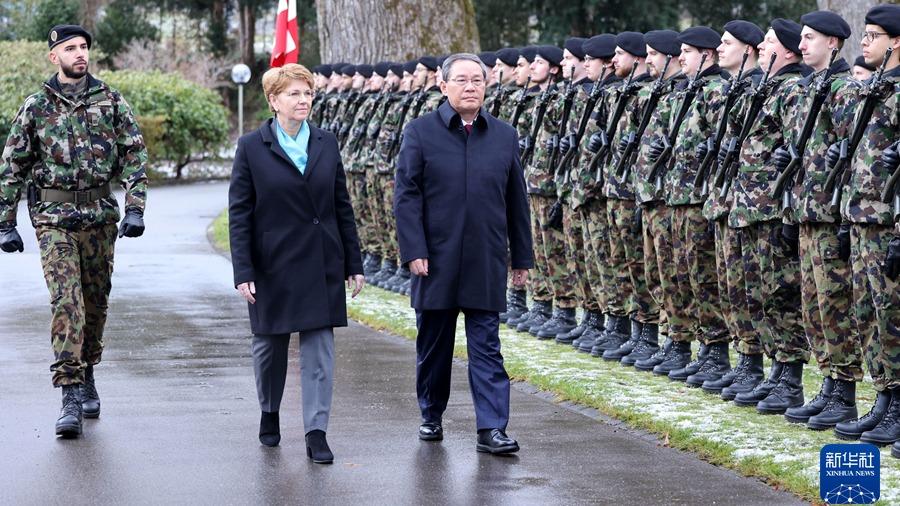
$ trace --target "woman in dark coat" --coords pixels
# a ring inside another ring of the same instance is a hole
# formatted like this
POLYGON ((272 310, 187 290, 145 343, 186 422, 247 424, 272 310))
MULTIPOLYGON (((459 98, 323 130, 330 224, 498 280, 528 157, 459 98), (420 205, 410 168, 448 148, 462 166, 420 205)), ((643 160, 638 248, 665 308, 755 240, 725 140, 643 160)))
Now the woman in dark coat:
POLYGON ((305 67, 293 63, 267 71, 261 81, 274 118, 238 140, 229 193, 230 240, 235 287, 248 302, 251 329, 253 333, 252 350, 261 415, 259 438, 265 446, 275 446, 280 442, 279 409, 285 383, 290 333, 299 332, 303 414, 308 456, 318 463, 332 463, 333 457, 325 438, 332 397, 334 327, 347 326, 344 280, 352 287, 354 298, 365 284, 357 232, 336 137, 306 122, 314 95, 313 77, 305 67))

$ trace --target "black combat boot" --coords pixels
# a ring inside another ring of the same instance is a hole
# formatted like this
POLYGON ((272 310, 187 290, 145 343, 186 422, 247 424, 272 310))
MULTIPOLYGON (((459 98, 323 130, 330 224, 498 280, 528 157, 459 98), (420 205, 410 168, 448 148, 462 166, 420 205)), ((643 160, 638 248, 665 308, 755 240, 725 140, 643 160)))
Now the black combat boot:
POLYGON ((890 403, 881 420, 873 429, 865 432, 860 437, 861 442, 873 444, 877 446, 886 446, 900 440, 900 387, 891 388, 891 398, 890 403))
POLYGON ((582 318, 573 329, 567 332, 561 333, 554 338, 558 344, 571 344, 574 340, 578 338, 583 334, 587 327, 591 312, 585 309, 582 314, 582 318))
POLYGON ((893 443, 891 450, 891 456, 894 458, 900 459, 900 441, 893 443))
POLYGON ((400 294, 404 294, 406 289, 409 285, 411 278, 411 273, 409 270, 407 265, 401 265, 397 271, 397 275, 398 281, 395 285, 391 287, 392 291, 400 294))
POLYGON ((637 360, 634 365, 635 369, 640 371, 649 372, 653 370, 653 368, 663 362, 665 358, 669 353, 675 343, 670 337, 666 337, 662 346, 658 348, 656 352, 646 359, 637 360))
POLYGON ((770 392, 766 397, 757 404, 757 411, 761 414, 782 414, 789 408, 802 406, 804 401, 804 395, 802 381, 803 361, 785 362, 783 370, 778 383, 770 392))
POLYGON ((860 438, 861 434, 876 427, 883 417, 891 400, 891 395, 889 390, 885 390, 876 392, 876 399, 870 411, 861 417, 844 422, 838 423, 835 427, 835 434, 838 439, 847 440, 856 440, 860 438))
POLYGON ((364 273, 365 277, 370 279, 380 270, 381 262, 381 257, 375 255, 369 254, 364 265, 364 273))
POLYGON ((397 269, 397 264, 392 260, 383 260, 381 268, 373 277, 370 283, 378 287, 383 288, 386 281, 396 273, 397 269))
POLYGON ((400 292, 403 295, 409 296, 411 294, 411 290, 412 276, 410 276, 410 277, 406 279, 401 287, 400 292))
POLYGON ((622 358, 620 363, 626 366, 633 366, 639 360, 646 360, 660 350, 658 339, 658 324, 646 323, 642 325, 640 340, 630 353, 622 358))
POLYGON ((550 319, 552 312, 552 301, 540 301, 533 303, 532 310, 528 319, 520 323, 519 324, 516 329, 519 332, 529 332, 531 328, 537 328, 541 326, 550 319))
POLYGON ((700 387, 707 381, 720 379, 725 374, 731 371, 728 350, 728 342, 720 342, 707 345, 708 354, 706 359, 697 372, 691 375, 686 378, 686 384, 690 387, 696 388, 700 387))
POLYGON ((56 435, 65 439, 78 437, 82 432, 83 413, 80 395, 80 385, 67 385, 62 387, 62 406, 59 417, 56 423, 56 435))
POLYGON ((738 362, 736 366, 717 379, 713 380, 705 381, 701 386, 704 392, 717 395, 721 393, 722 389, 732 384, 734 378, 746 368, 748 360, 746 355, 738 353, 738 362))
POLYGON ((631 353, 641 340, 643 324, 642 323, 632 319, 631 322, 631 334, 628 340, 621 344, 618 348, 605 350, 602 355, 602 359, 609 361, 619 361, 625 356, 631 353))
POLYGON ((807 423, 808 428, 814 430, 823 430, 833 428, 839 423, 851 420, 857 418, 858 414, 855 401, 856 393, 856 383, 851 381, 839 380, 834 380, 834 386, 828 401, 822 411, 815 415, 810 417, 807 423))
POLYGON ((516 318, 528 311, 526 303, 526 290, 513 288, 508 291, 507 304, 507 310, 500 314, 500 321, 506 323, 511 319, 516 318))
POLYGON ((828 402, 834 387, 834 380, 827 376, 823 381, 821 388, 814 398, 805 404, 799 407, 788 409, 785 413, 785 417, 788 422, 795 423, 807 423, 810 417, 816 415, 822 411, 828 402))
MULTIPOLYGON (((744 383, 745 382, 738 383, 737 379, 731 386, 723 390, 722 397, 725 398, 726 394, 737 394, 732 397, 736 405, 744 407, 754 407, 767 396, 778 383, 784 369, 784 364, 775 360, 773 360, 768 377, 764 381, 760 374, 758 383, 748 391, 738 392, 738 390, 748 387, 750 382, 744 383)), ((760 364, 763 361, 760 355, 760 364)))
POLYGON ((691 360, 691 345, 689 341, 679 341, 673 343, 672 347, 659 364, 653 367, 652 372, 656 375, 663 375, 667 376, 671 371, 680 369, 686 366, 691 360))
POLYGON ((521 323, 529 319, 533 313, 535 309, 535 305, 528 309, 528 310, 517 317, 510 317, 506 322, 507 327, 517 331, 517 326, 521 323))
POLYGON ((598 334, 602 331, 603 327, 604 317, 602 313, 595 311, 588 311, 583 318, 582 322, 584 329, 582 333, 568 341, 571 334, 559 336, 556 341, 561 344, 570 344, 577 349, 584 338, 595 340, 598 334))
POLYGON ((404 266, 399 266, 395 271, 390 277, 383 281, 382 286, 384 289, 395 292, 395 293, 399 293, 403 283, 408 276, 409 271, 407 270, 407 275, 405 278, 403 275, 404 266))
MULTIPOLYGON (((608 315, 606 326, 602 335, 596 341, 589 350, 592 356, 599 357, 608 349, 616 349, 628 340, 630 335, 629 332, 631 324, 630 319, 626 316, 618 316, 608 315)), ((583 351, 588 343, 583 342, 578 351, 583 351)))
POLYGON ((698 372, 706 361, 709 355, 709 347, 701 343, 698 352, 697 358, 682 368, 673 370, 669 372, 668 377, 670 380, 677 381, 685 381, 690 376, 698 372))
POLYGON ((529 332, 540 340, 555 339, 558 335, 567 333, 573 330, 576 326, 576 312, 575 308, 556 308, 551 318, 545 324, 538 328, 532 327, 529 332))
POLYGON ((89 365, 85 370, 85 380, 80 388, 80 394, 82 406, 83 417, 93 419, 100 417, 100 400, 95 383, 93 365, 89 365))
POLYGON ((744 369, 735 376, 729 386, 723 388, 721 392, 721 399, 728 401, 733 401, 738 394, 749 393, 759 385, 764 379, 763 362, 763 354, 754 354, 752 355, 745 355, 745 362, 744 369))

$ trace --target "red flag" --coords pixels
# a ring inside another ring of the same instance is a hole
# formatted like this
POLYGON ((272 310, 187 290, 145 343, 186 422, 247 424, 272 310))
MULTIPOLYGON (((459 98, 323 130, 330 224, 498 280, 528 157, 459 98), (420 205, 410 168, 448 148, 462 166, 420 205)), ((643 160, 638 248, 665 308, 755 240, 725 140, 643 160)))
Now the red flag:
POLYGON ((289 63, 297 63, 299 54, 299 49, 298 26, 296 12, 296 0, 279 0, 276 19, 275 30, 275 38, 272 50, 270 62, 270 67, 279 67, 289 63))

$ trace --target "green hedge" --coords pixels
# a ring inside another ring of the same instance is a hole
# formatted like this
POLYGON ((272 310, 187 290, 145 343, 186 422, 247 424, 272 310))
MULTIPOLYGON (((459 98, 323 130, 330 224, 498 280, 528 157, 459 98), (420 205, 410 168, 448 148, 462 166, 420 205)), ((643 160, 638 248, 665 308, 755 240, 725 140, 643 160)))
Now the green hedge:
MULTIPOLYGON (((202 87, 174 73, 123 71, 100 71, 96 76, 120 91, 131 106, 143 128, 148 128, 151 162, 170 160, 179 168, 191 160, 217 150, 227 141, 229 128, 228 119, 229 114, 216 92, 202 87)), ((14 71, 0 73, 0 138, 5 141, 12 120, 26 97, 39 90, 42 84, 56 69, 48 62, 46 44, 40 42, 0 41, 0 59, 6 68, 14 71)))

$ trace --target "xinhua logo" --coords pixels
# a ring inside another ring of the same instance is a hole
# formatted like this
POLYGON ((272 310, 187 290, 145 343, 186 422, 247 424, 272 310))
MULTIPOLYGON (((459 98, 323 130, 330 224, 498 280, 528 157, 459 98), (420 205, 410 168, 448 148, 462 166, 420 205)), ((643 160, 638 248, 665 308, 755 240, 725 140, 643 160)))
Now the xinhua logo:
POLYGON ((872 504, 880 498, 880 452, 876 446, 869 444, 831 444, 823 447, 820 452, 820 497, 828 504, 872 504))

